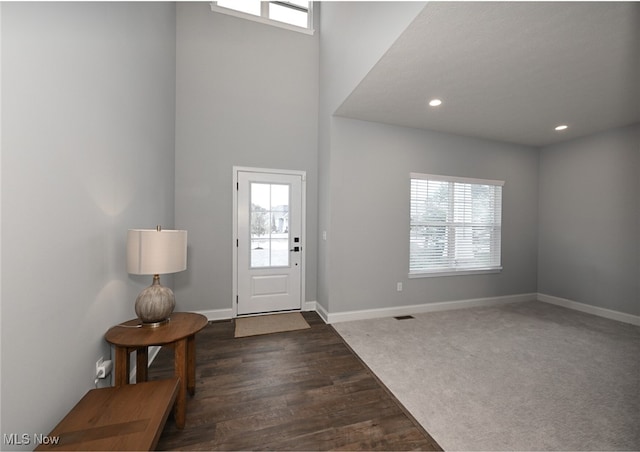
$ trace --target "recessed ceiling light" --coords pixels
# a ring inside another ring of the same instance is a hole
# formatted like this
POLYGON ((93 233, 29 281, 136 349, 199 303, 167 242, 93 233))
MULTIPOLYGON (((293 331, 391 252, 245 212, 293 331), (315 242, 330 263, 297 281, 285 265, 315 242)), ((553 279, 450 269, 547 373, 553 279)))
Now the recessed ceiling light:
POLYGON ((559 125, 555 127, 555 130, 558 131, 562 131, 568 129, 568 126, 563 124, 564 125, 559 125))
POLYGON ((442 104, 442 101, 439 99, 433 99, 429 101, 429 105, 433 107, 434 107, 438 106, 442 104))

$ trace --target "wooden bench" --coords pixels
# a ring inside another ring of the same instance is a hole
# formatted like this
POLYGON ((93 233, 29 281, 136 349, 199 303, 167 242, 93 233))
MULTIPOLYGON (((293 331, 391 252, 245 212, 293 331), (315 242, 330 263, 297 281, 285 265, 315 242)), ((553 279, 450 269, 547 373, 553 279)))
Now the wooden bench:
POLYGON ((163 428, 176 399, 181 381, 177 378, 135 384, 90 390, 55 428, 48 436, 49 444, 42 444, 34 450, 108 450, 113 451, 136 450, 153 450, 156 446, 163 428))

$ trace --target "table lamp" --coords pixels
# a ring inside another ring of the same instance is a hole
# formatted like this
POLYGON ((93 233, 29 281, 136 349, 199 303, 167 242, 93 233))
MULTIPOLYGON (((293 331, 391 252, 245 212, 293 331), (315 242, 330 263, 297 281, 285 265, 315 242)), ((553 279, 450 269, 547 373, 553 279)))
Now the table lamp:
POLYGON ((175 306, 175 297, 171 289, 160 284, 160 274, 168 274, 187 270, 187 230, 164 230, 159 226, 155 229, 132 229, 128 231, 127 240, 127 270, 129 274, 144 275, 153 275, 153 283, 139 294, 135 303, 135 311, 143 327, 156 327, 166 324, 175 306))

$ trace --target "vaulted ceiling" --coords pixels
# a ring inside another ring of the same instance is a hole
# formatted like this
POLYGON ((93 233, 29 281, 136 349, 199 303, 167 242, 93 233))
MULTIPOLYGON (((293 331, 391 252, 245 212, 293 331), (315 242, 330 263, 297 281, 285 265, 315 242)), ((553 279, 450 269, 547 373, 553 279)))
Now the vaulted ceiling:
POLYGON ((341 116, 535 146, 543 146, 640 121, 640 3, 629 2, 430 2, 371 70, 335 113, 341 116), (435 98, 443 100, 439 107, 429 107, 428 101, 435 98), (553 129, 561 123, 569 126, 559 133, 553 129))

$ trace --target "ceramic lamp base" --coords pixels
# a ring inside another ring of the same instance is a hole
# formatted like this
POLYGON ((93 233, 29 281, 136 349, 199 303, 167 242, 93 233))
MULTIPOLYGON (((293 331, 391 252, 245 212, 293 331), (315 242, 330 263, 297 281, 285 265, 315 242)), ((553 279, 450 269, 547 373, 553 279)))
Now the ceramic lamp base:
POLYGON ((142 291, 138 296, 135 303, 135 313, 142 322, 143 327, 155 327, 163 325, 169 321, 169 317, 175 308, 175 297, 171 289, 161 285, 159 275, 154 275, 153 284, 142 291))

